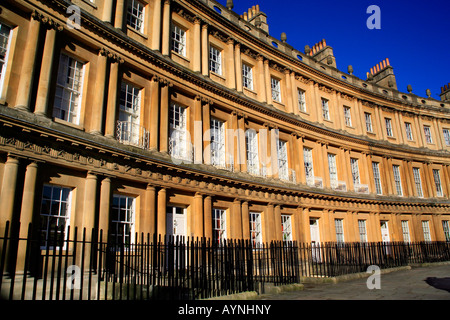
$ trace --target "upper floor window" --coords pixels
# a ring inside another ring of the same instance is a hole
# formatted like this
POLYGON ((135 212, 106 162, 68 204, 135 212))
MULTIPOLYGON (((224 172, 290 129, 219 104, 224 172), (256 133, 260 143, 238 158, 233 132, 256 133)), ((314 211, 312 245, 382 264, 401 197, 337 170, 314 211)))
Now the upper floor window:
POLYGON ((332 186, 336 184, 338 180, 337 168, 336 163, 336 155, 334 154, 330 154, 329 152, 328 157, 328 162, 329 172, 330 182, 332 186))
POLYGON ((209 70, 219 75, 222 75, 222 64, 221 51, 218 49, 212 46, 210 46, 209 65, 209 70))
POLYGON ((184 159, 188 160, 187 144, 186 117, 186 108, 181 106, 177 104, 172 104, 169 111, 169 154, 173 157, 179 159, 184 159))
POLYGON ((40 216, 41 222, 40 221, 41 229, 41 246, 44 247, 53 243, 57 243, 61 244, 66 239, 67 233, 67 229, 69 225, 71 198, 71 189, 65 187, 54 185, 44 185, 41 204, 40 216))
POLYGON ((211 148, 210 146, 211 154, 211 164, 217 166, 222 167, 226 167, 225 143, 225 122, 212 118, 210 127, 211 139, 211 148))
POLYGON ((438 197, 442 197, 443 195, 442 187, 441 182, 440 174, 438 169, 434 169, 432 170, 433 172, 434 181, 435 183, 436 193, 438 197))
POLYGON ((379 163, 377 162, 372 162, 372 166, 374 178, 376 193, 380 195, 382 194, 381 177, 380 179, 379 163))
POLYGON ((373 132, 372 122, 372 118, 370 113, 365 112, 364 115, 365 115, 366 131, 369 132, 373 132))
POLYGON ((393 173, 396 190, 398 196, 402 196, 403 195, 401 179, 400 172, 400 166, 398 165, 393 165, 393 173))
POLYGON ((278 168, 279 172, 279 178, 283 180, 289 180, 288 158, 287 151, 287 145, 286 141, 280 140, 278 140, 277 147, 278 168))
POLYGON ((243 86, 246 88, 251 90, 255 89, 253 87, 253 78, 252 67, 244 63, 243 62, 242 66, 243 86))
POLYGON ((412 128, 411 123, 405 122, 405 128, 406 136, 407 140, 412 141, 413 139, 412 128))
POLYGON ((342 107, 344 108, 344 118, 346 126, 350 127, 352 126, 351 115, 351 108, 347 106, 342 107))
POLYGON ((258 146, 258 136, 255 130, 251 129, 250 129, 246 131, 246 136, 247 158, 247 170, 249 173, 259 175, 260 173, 259 163, 258 146))
POLYGON ((323 119, 328 120, 330 120, 329 107, 328 100, 324 99, 321 100, 322 106, 322 111, 323 119))
POLYGON ((388 137, 393 137, 392 120, 389 118, 385 118, 386 132, 388 137))
POLYGON ((131 84, 122 81, 121 88, 119 109, 118 128, 117 134, 119 141, 136 145, 139 145, 140 133, 140 118, 141 96, 141 89, 131 84))
POLYGON ((420 169, 418 168, 413 168, 413 173, 414 181, 418 197, 423 197, 422 183, 421 182, 420 169))
POLYGON ((185 57, 186 55, 186 31, 178 26, 174 24, 173 26, 172 24, 172 50, 177 53, 185 57))
POLYGON ((425 138, 426 142, 430 144, 433 143, 432 137, 431 130, 430 126, 424 126, 424 130, 425 138))
POLYGON ((299 111, 304 112, 308 111, 307 110, 306 107, 306 94, 304 90, 298 89, 297 91, 297 95, 298 107, 299 111))
POLYGON ((84 64, 81 62, 65 54, 61 53, 59 63, 53 112, 53 117, 60 119, 76 124, 79 124, 80 112, 81 104, 84 73, 84 64))
POLYGON ((303 149, 304 161, 305 173, 306 181, 308 185, 314 184, 314 173, 313 164, 312 149, 304 147, 306 148, 303 149))
POLYGON ((352 158, 350 160, 353 184, 355 187, 359 185, 360 183, 360 177, 359 170, 358 159, 352 158))
POLYGON ((137 0, 128 0, 127 15, 127 24, 133 29, 142 33, 144 32, 144 21, 145 5, 141 2, 137 0))
POLYGON ((449 146, 450 146, 450 130, 448 129, 443 129, 444 140, 446 145, 449 146))
POLYGON ((272 97, 273 101, 280 102, 281 102, 281 91, 280 80, 277 79, 272 77, 271 80, 271 85, 272 97))
POLYGON ((0 23, 0 95, 1 93, 3 88, 3 84, 6 71, 6 67, 7 63, 9 50, 11 34, 11 28, 10 28, 2 23, 0 23))
POLYGON ((129 245, 133 242, 134 226, 134 221, 136 212, 136 199, 133 197, 123 195, 113 194, 113 201, 111 210, 110 227, 110 231, 112 239, 112 243, 119 245, 129 245))

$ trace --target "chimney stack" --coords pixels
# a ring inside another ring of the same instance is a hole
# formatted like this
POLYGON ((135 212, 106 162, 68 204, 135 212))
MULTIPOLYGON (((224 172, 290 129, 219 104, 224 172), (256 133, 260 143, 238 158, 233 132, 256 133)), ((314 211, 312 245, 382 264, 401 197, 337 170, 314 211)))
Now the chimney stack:
POLYGON ((336 68, 336 63, 332 47, 328 46, 325 39, 323 39, 317 43, 313 45, 312 49, 309 51, 309 55, 315 59, 317 61, 333 67, 336 68))
POLYGON ((441 100, 446 102, 450 102, 450 82, 442 87, 441 88, 441 92, 439 96, 440 96, 441 100))
POLYGON ((392 66, 391 67, 388 57, 382 61, 376 64, 374 67, 370 68, 370 73, 368 73, 368 80, 372 81, 377 84, 384 87, 397 89, 397 86, 392 66))
POLYGON ((260 7, 259 4, 257 4, 251 7, 245 12, 241 16, 244 20, 249 22, 255 26, 258 27, 267 33, 269 33, 269 28, 267 22, 267 15, 264 13, 260 11, 260 7), (258 24, 255 22, 258 21, 258 24))

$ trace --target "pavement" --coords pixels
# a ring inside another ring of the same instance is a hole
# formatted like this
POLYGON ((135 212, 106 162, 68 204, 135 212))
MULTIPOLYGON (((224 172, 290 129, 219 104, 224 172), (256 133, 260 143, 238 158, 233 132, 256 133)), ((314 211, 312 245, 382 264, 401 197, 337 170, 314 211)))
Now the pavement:
POLYGON ((295 291, 284 292, 273 294, 265 294, 260 296, 260 300, 373 300, 450 300, 450 264, 445 264, 441 265, 437 265, 414 267, 408 270, 397 271, 379 275, 378 279, 367 277, 335 283, 304 283, 304 289, 295 291), (369 288, 367 284, 369 281, 369 288))

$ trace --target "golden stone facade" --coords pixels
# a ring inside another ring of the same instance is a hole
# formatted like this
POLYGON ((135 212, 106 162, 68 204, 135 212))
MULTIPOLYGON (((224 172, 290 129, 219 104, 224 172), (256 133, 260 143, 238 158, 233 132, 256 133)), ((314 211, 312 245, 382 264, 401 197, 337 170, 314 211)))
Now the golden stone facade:
POLYGON ((1 61, 0 96, 0 172, 1 194, 0 231, 2 235, 6 221, 20 222, 22 237, 29 223, 47 235, 56 224, 62 234, 71 226, 91 228, 96 227, 117 235, 124 231, 218 238, 240 238, 263 242, 274 240, 321 241, 450 241, 450 103, 447 86, 442 89, 441 101, 398 91, 388 59, 376 65, 365 80, 337 70, 332 48, 323 40, 301 52, 268 34, 267 16, 256 6, 241 16, 211 0, 14 0, 0 4, 1 61))

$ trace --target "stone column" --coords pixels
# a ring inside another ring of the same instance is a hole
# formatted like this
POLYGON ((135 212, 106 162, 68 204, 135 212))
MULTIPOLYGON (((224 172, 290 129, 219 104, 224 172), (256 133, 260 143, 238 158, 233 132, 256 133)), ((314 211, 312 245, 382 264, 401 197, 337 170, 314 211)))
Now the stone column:
POLYGON ((196 72, 201 72, 201 19, 197 16, 194 20, 194 41, 193 62, 193 71, 196 72))
POLYGON ((108 52, 104 49, 101 49, 97 57, 96 70, 95 91, 94 100, 91 106, 91 129, 90 133, 99 135, 102 134, 102 130, 104 114, 104 94, 106 87, 105 83, 107 74, 106 75, 107 67, 107 56, 108 52))
POLYGON ((163 12, 162 37, 162 54, 167 56, 168 54, 169 56, 170 48, 170 33, 171 13, 171 9, 170 4, 171 0, 164 0, 163 12))
POLYGON ((274 216, 274 205, 270 202, 267 206, 267 212, 265 222, 266 227, 265 229, 267 236, 267 242, 269 242, 273 240, 276 240, 276 236, 277 236, 275 223, 274 216))
POLYGON ((228 50, 226 57, 227 57, 227 61, 225 75, 226 73, 227 84, 228 88, 232 89, 236 89, 236 82, 235 67, 234 46, 234 40, 230 37, 227 41, 227 52, 228 50))
POLYGON ((160 51, 161 49, 161 38, 160 40, 161 34, 161 1, 163 0, 156 0, 155 2, 154 0, 153 16, 152 39, 151 46, 152 50, 155 50, 160 51))
POLYGON ((291 89, 292 91, 291 95, 292 105, 292 111, 294 114, 298 114, 299 113, 298 102, 298 89, 296 85, 295 73, 293 70, 290 74, 291 89))
POLYGON ((160 121, 159 140, 159 144, 160 152, 168 153, 168 146, 169 118, 170 90, 171 83, 165 81, 161 86, 160 109, 160 121))
POLYGON ((151 82, 151 95, 150 118, 148 122, 150 124, 150 149, 156 150, 158 149, 159 135, 159 127, 160 99, 160 95, 159 76, 153 76, 151 82))
POLYGON ((259 76, 257 87, 258 88, 257 93, 258 97, 258 101, 262 102, 266 102, 267 101, 266 94, 265 73, 264 75, 264 58, 262 55, 258 55, 257 58, 257 73, 259 76))
POLYGON ((15 207, 14 207, 16 195, 16 190, 19 167, 19 160, 14 156, 8 154, 7 160, 4 166, 3 177, 1 188, 0 201, 1 205, 0 218, 0 236, 4 235, 6 221, 12 221, 15 207))
POLYGON ((212 203, 212 197, 208 195, 204 197, 204 213, 203 211, 204 217, 203 219, 204 223, 204 233, 203 231, 204 236, 208 239, 212 239, 212 208, 213 210, 212 203))
POLYGON ((54 65, 53 61, 55 50, 56 34, 56 30, 48 27, 46 33, 43 52, 41 64, 41 68, 38 85, 36 100, 35 113, 38 114, 48 116, 48 111, 50 96, 50 87, 51 77, 54 65))
POLYGON ((102 20, 105 22, 111 23, 112 22, 113 10, 113 2, 112 0, 110 1, 104 1, 103 4, 102 20))
POLYGON ((269 61, 270 60, 266 59, 264 61, 264 76, 265 82, 264 82, 266 90, 266 101, 269 105, 273 104, 272 95, 271 82, 271 78, 269 68, 269 61))
POLYGON ((39 20, 39 15, 37 12, 33 12, 30 19, 28 29, 27 40, 26 45, 24 51, 23 59, 17 91, 16 108, 23 109, 30 112, 30 100, 31 96, 32 84, 35 72, 36 66, 36 56, 38 45, 40 27, 41 23, 39 20))
POLYGON ((245 240, 250 240, 250 233, 249 214, 249 203, 246 201, 245 200, 242 204, 242 212, 241 210, 242 218, 242 238, 245 240))
POLYGON ((166 188, 162 188, 158 191, 157 200, 157 234, 161 235, 162 239, 166 234, 166 214, 167 193, 166 188))
MULTIPOLYGON (((274 228, 275 226, 274 235, 274 240, 281 241, 283 240, 282 234, 281 215, 281 207, 280 205, 276 205, 275 207, 274 214, 274 228)), ((292 229, 292 224, 291 227, 292 229)))
POLYGON ((194 209, 192 213, 192 217, 191 232, 193 232, 194 236, 197 237, 203 237, 204 235, 204 225, 203 221, 204 215, 203 204, 204 206, 203 200, 203 196, 201 193, 197 192, 194 196, 193 205, 194 209))
POLYGON ((103 239, 107 239, 106 237, 109 231, 110 216, 111 202, 112 196, 111 181, 111 177, 104 177, 101 182, 100 191, 100 195, 99 218, 99 230, 103 230, 103 239))
POLYGON ((197 95, 194 99, 194 133, 192 137, 193 138, 194 154, 194 163, 198 164, 202 164, 203 160, 203 134, 202 111, 202 106, 201 97, 197 95))
POLYGON ((207 76, 209 75, 209 53, 208 32, 208 24, 204 24, 202 27, 201 34, 201 59, 202 65, 201 67, 202 71, 202 75, 207 76))
POLYGON ((156 190, 154 186, 148 184, 146 189, 145 196, 145 202, 144 215, 141 220, 141 228, 142 232, 146 233, 150 233, 152 235, 157 232, 156 228, 156 224, 155 224, 157 216, 156 200, 156 190))
POLYGON ((242 227, 243 229, 242 221, 241 202, 239 199, 235 199, 233 203, 233 207, 231 219, 231 237, 235 239, 241 239, 242 237, 242 227))
POLYGON ((127 11, 125 5, 125 0, 117 0, 116 3, 116 9, 114 23, 114 27, 119 29, 123 29, 124 21, 124 13, 128 12, 127 11))
POLYGON ((98 178, 96 174, 90 171, 87 174, 85 181, 84 209, 83 212, 83 220, 82 227, 86 229, 86 234, 87 238, 90 238, 92 228, 94 228, 95 224, 97 209, 97 190, 98 178))
POLYGON ((203 160, 205 164, 210 164, 211 162, 211 154, 210 139, 210 105, 209 103, 205 103, 202 108, 203 126, 203 160))
POLYGON ((240 43, 236 43, 235 46, 234 52, 235 58, 235 68, 236 84, 236 88, 238 92, 242 92, 243 90, 242 68, 241 54, 240 49, 240 43))
POLYGON ((291 97, 293 96, 293 90, 291 84, 291 79, 290 75, 291 71, 290 70, 286 68, 284 71, 285 76, 285 80, 286 86, 285 84, 286 90, 286 99, 284 99, 285 105, 286 106, 285 108, 286 112, 291 113, 295 112, 294 111, 293 109, 294 105, 293 106, 291 97))
POLYGON ((110 74, 108 86, 108 93, 106 115, 105 136, 109 138, 114 138, 116 129, 116 118, 118 102, 119 92, 121 90, 119 84, 119 69, 120 65, 116 62, 112 62, 110 65, 110 74))

